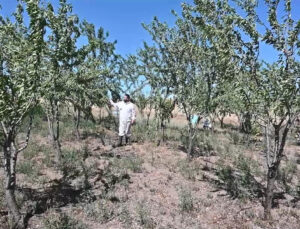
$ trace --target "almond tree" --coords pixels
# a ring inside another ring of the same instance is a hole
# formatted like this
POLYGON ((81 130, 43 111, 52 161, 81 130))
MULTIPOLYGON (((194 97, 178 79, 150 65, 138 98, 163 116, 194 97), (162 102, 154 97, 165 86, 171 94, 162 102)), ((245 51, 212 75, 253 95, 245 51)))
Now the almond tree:
POLYGON ((28 27, 24 25, 23 19, 24 3, 19 2, 15 15, 15 23, 8 19, 4 19, 0 17, 0 96, 0 117, 2 130, 4 137, 2 142, 5 176, 5 187, 6 199, 9 210, 13 220, 13 228, 25 228, 24 216, 20 212, 20 208, 17 204, 15 196, 16 182, 16 168, 18 156, 27 146, 28 144, 32 122, 32 111, 39 98, 41 58, 44 51, 45 44, 43 39, 45 30, 44 10, 40 7, 40 3, 37 1, 24 1, 26 4, 26 10, 29 16, 30 22, 28 27), (28 128, 25 141, 19 144, 17 138, 20 127, 29 115, 29 119, 28 128))
POLYGON ((60 106, 65 102, 65 98, 69 91, 67 87, 69 78, 74 77, 74 67, 78 65, 78 55, 76 45, 77 40, 80 35, 79 27, 78 24, 79 20, 77 16, 72 14, 72 6, 65 1, 67 0, 60 0, 58 12, 56 14, 50 2, 47 7, 47 23, 49 30, 47 45, 48 50, 46 54, 45 63, 47 70, 47 74, 43 81, 43 103, 46 109, 49 131, 56 154, 56 160, 59 164, 62 156, 60 138, 60 106))
POLYGON ((231 43, 235 35, 232 32, 231 27, 230 16, 223 11, 215 11, 215 8, 210 7, 209 1, 204 1, 208 7, 201 7, 199 1, 199 5, 193 6, 183 4, 183 13, 181 17, 177 16, 176 25, 171 29, 167 24, 159 22, 156 17, 150 25, 144 26, 152 37, 154 44, 152 47, 145 45, 144 50, 141 54, 143 66, 148 70, 149 82, 159 82, 160 88, 166 88, 169 94, 175 97, 178 102, 179 107, 183 110, 187 120, 188 134, 188 142, 187 151, 190 158, 193 150, 193 143, 196 133, 196 129, 192 122, 192 115, 197 114, 200 116, 210 115, 216 108, 214 100, 218 94, 216 84, 221 82, 229 74, 234 62, 233 50, 231 43))
POLYGON ((151 47, 144 43, 144 49, 139 50, 138 55, 141 64, 139 66, 141 76, 142 75, 146 78, 147 86, 151 89, 150 95, 148 99, 149 103, 149 110, 147 114, 147 127, 149 124, 149 119, 151 114, 152 108, 154 111, 156 124, 156 128, 158 132, 157 137, 157 145, 160 145, 161 141, 164 141, 165 136, 164 135, 167 123, 172 116, 172 112, 174 109, 176 100, 171 101, 170 96, 172 95, 171 90, 171 85, 168 80, 164 75, 159 69, 160 67, 164 65, 163 60, 160 56, 159 50, 155 46, 151 47))
MULTIPOLYGON (((191 117, 196 108, 195 104, 199 104, 200 100, 196 93, 201 91, 202 85, 197 82, 197 72, 199 71, 199 67, 198 63, 200 54, 198 47, 199 40, 195 33, 187 34, 191 31, 183 28, 185 23, 181 20, 177 21, 176 27, 170 29, 168 25, 160 22, 155 18, 151 24, 145 27, 151 35, 155 45, 151 47, 145 44, 144 51, 139 52, 147 72, 146 76, 150 84, 160 94, 159 97, 164 96, 164 101, 158 100, 162 106, 170 95, 172 95, 177 99, 179 105, 185 112, 188 123, 188 128, 190 143, 192 142, 194 131, 191 122, 191 117), (184 40, 185 37, 191 40, 184 40)), ((190 156, 192 151, 191 144, 189 144, 188 155, 190 156)), ((164 114, 163 109, 158 110, 156 106, 156 113, 161 110, 160 114, 164 114)), ((163 127, 163 118, 161 121, 163 127)))
POLYGON ((116 76, 117 74, 119 56, 115 52, 115 42, 109 42, 107 41, 109 33, 104 33, 103 27, 96 30, 94 25, 84 21, 81 25, 81 35, 86 36, 88 41, 88 43, 78 50, 79 55, 76 57, 79 63, 76 67, 72 77, 68 78, 69 92, 65 98, 73 105, 74 109, 75 132, 78 139, 80 138, 79 127, 81 113, 85 114, 85 116, 95 122, 91 111, 94 104, 102 108, 106 103, 109 89, 114 91, 118 86, 119 82, 116 76))
POLYGON ((240 96, 244 98, 242 100, 246 106, 251 107, 252 113, 264 130, 265 144, 264 142, 267 168, 267 184, 265 192, 264 207, 265 218, 270 219, 276 177, 278 172, 281 161, 284 155, 284 150, 289 131, 294 120, 299 113, 299 60, 298 62, 300 43, 299 37, 300 31, 300 21, 293 20, 291 14, 291 0, 286 0, 282 1, 278 0, 265 0, 264 2, 268 10, 268 21, 264 22, 260 20, 257 12, 258 1, 248 0, 246 1, 235 1, 237 6, 247 15, 243 17, 235 13, 234 17, 237 24, 235 31, 239 40, 239 46, 236 46, 237 53, 240 57, 240 74, 235 78, 236 86, 240 88, 240 96), (273 63, 260 62, 260 47, 263 42, 273 47, 278 54, 278 59, 273 63), (277 14, 280 4, 282 2, 284 15, 282 21, 277 14), (257 32, 259 26, 263 26, 262 33, 257 32))

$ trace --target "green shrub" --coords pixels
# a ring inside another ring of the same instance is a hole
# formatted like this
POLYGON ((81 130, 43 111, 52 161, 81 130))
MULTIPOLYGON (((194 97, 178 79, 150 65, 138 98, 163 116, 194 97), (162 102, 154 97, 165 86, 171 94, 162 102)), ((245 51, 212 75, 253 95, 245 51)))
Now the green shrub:
MULTIPOLYGON (((198 131, 195 136, 194 138, 193 145, 192 154, 194 157, 201 156, 210 156, 214 154, 218 144, 218 140, 215 134, 208 131, 198 131)), ((181 144, 185 147, 186 151, 188 149, 189 141, 188 133, 186 129, 184 129, 181 133, 181 144)))
POLYGON ((134 138, 137 142, 153 141, 158 138, 157 137, 158 131, 157 133, 156 127, 154 122, 150 122, 148 127, 145 122, 141 122, 139 121, 134 125, 132 127, 132 131, 134 138))
POLYGON ((217 172, 217 174, 220 180, 224 182, 225 186, 225 189, 228 191, 230 195, 236 198, 236 197, 240 197, 241 193, 240 194, 238 184, 233 174, 233 171, 231 167, 229 166, 224 166, 226 167, 221 167, 217 172))
POLYGON ((82 171, 82 166, 83 158, 85 153, 81 150, 73 150, 69 151, 63 151, 62 154, 63 155, 62 160, 60 166, 60 168, 63 173, 64 177, 75 177, 80 175, 82 171))
POLYGON ((258 162, 253 160, 250 158, 240 153, 236 158, 234 162, 235 166, 236 164, 237 169, 239 169, 243 174, 247 175, 254 174, 258 176, 261 175, 261 171, 260 171, 258 162))
POLYGON ((241 169, 239 170, 235 170, 229 166, 222 166, 218 169, 217 174, 217 175, 222 182, 224 187, 230 195, 234 198, 247 198, 260 197, 262 194, 263 190, 262 190, 260 185, 256 181, 251 174, 251 171, 250 166, 243 162, 237 166, 241 169))

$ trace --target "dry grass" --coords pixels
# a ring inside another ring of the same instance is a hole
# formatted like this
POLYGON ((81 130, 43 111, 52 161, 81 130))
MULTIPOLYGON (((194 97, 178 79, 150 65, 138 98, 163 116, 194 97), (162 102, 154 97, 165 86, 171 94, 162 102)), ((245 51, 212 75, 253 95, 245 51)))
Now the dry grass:
MULTIPOLYGON (((294 145, 288 145, 286 153, 287 157, 282 164, 282 179, 292 188, 288 194, 281 180, 276 183, 278 193, 283 192, 283 196, 275 200, 276 206, 272 211, 274 221, 270 222, 262 220, 263 210, 261 203, 261 197, 244 195, 241 199, 239 195, 233 196, 228 188, 227 172, 218 177, 221 168, 231 167, 234 176, 230 178, 236 187, 244 191, 249 191, 248 183, 251 175, 261 184, 265 185, 265 175, 264 158, 259 145, 244 146, 242 137, 235 141, 233 136, 223 131, 219 130, 211 134, 210 138, 214 153, 209 155, 202 155, 188 162, 186 153, 182 151, 180 142, 176 140, 179 136, 177 132, 185 119, 179 112, 171 124, 177 126, 169 133, 173 139, 157 147, 155 143, 150 141, 133 143, 133 145, 116 148, 110 146, 116 139, 115 133, 110 130, 103 130, 100 126, 96 126, 89 130, 87 125, 85 131, 103 131, 105 147, 98 135, 88 135, 79 141, 67 138, 63 139, 62 143, 65 154, 65 171, 61 171, 53 165, 54 153, 48 138, 34 133, 33 137, 35 140, 25 153, 20 157, 19 166, 23 164, 22 173, 17 177, 20 188, 28 191, 24 194, 27 202, 32 202, 38 213, 29 220, 29 228, 35 229, 44 228, 59 228, 59 221, 72 226, 67 228, 87 228, 91 229, 144 228, 297 228, 300 223, 300 205, 296 198, 299 193, 297 189, 300 169, 296 159, 300 149, 294 145), (38 177, 35 182, 27 178, 36 173, 38 177), (33 172, 27 163, 32 163, 38 170, 33 172)), ((232 116, 227 122, 234 122, 232 116)), ((1 205, 0 210, 6 207, 1 205)), ((22 211, 26 208, 24 204, 22 211)))

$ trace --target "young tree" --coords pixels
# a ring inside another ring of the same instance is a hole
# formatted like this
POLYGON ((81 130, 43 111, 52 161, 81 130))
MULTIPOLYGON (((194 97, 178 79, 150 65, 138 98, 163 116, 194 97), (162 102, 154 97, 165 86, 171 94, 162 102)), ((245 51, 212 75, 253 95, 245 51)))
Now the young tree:
POLYGON ((69 92, 66 99, 68 101, 73 105, 74 109, 75 132, 78 139, 80 138, 79 130, 79 126, 81 113, 93 121, 95 121, 91 112, 93 104, 103 108, 107 101, 108 88, 112 89, 118 87, 118 82, 115 78, 117 69, 117 63, 119 56, 115 54, 114 50, 115 48, 115 42, 107 42, 108 33, 104 33, 103 27, 96 31, 94 25, 84 21, 81 25, 81 34, 88 38, 88 43, 78 50, 78 64, 75 68, 74 76, 69 78, 69 92))
POLYGON ((24 4, 19 3, 15 15, 15 22, 0 17, 0 99, 0 117, 2 130, 4 138, 2 143, 5 175, 5 187, 6 199, 8 207, 13 219, 13 228, 25 228, 24 215, 21 214, 15 198, 16 180, 16 166, 19 153, 27 147, 29 139, 32 122, 32 111, 39 98, 41 60, 45 45, 43 39, 45 32, 44 10, 40 7, 40 3, 37 1, 24 1, 26 4, 26 10, 29 16, 30 22, 29 27, 26 27, 23 21, 24 4), (20 144, 17 141, 20 126, 24 123, 25 118, 29 116, 29 123, 25 141, 20 144))
POLYGON ((192 6, 183 4, 183 12, 182 17, 177 16, 176 24, 173 28, 169 28, 166 24, 159 22, 156 17, 151 24, 145 27, 150 33, 155 44, 153 47, 145 46, 145 51, 140 53, 143 58, 142 62, 146 68, 150 68, 148 76, 155 78, 152 82, 161 77, 161 87, 168 88, 169 93, 177 99, 179 107, 184 111, 188 124, 188 136, 189 142, 187 148, 188 155, 191 157, 196 130, 195 126, 192 123, 192 117, 195 113, 201 116, 212 114, 216 107, 215 99, 218 94, 216 85, 229 75, 230 75, 234 60, 233 54, 234 50, 231 45, 232 41, 235 36, 232 31, 232 24, 230 20, 230 15, 223 11, 216 11, 214 5, 209 1, 195 1, 196 6, 192 6), (153 76, 155 72, 157 76, 153 76))
POLYGON ((262 22, 256 13, 258 1, 246 0, 248 1, 236 1, 247 16, 243 18, 239 15, 239 28, 244 32, 243 37, 240 33, 240 41, 241 73, 242 78, 237 78, 242 93, 241 95, 246 97, 247 105, 251 106, 258 122, 263 127, 265 140, 265 152, 267 164, 267 186, 265 191, 264 210, 265 218, 270 220, 273 197, 275 186, 275 181, 281 161, 284 155, 284 150, 289 131, 294 120, 299 113, 299 61, 297 61, 297 55, 299 58, 299 47, 300 21, 294 21, 291 16, 291 0, 264 0, 268 10, 268 23, 262 22), (271 64, 265 63, 261 64, 258 59, 259 55, 260 46, 262 42, 272 46, 278 54, 278 60, 271 64), (284 15, 282 21, 277 14, 281 2, 282 2, 284 15), (257 25, 262 25, 264 29, 262 35, 258 31, 257 25), (246 36, 247 42, 241 38, 246 36))
POLYGON ((72 15, 72 6, 65 1, 67 0, 61 0, 57 15, 54 11, 53 7, 49 2, 47 9, 47 23, 49 30, 49 34, 47 44, 47 51, 45 60, 45 64, 47 68, 47 75, 43 81, 43 103, 46 109, 49 131, 56 154, 56 162, 60 163, 62 156, 60 138, 60 105, 65 102, 66 95, 69 93, 69 88, 66 87, 72 85, 67 83, 74 75, 73 69, 78 63, 78 53, 76 47, 77 40, 80 35, 78 24, 78 18, 76 15, 72 15))
POLYGON ((149 110, 147 114, 147 126, 149 125, 149 121, 152 109, 154 110, 155 117, 158 134, 157 135, 157 145, 160 145, 161 141, 164 141, 165 137, 164 135, 167 123, 172 116, 172 112, 175 107, 175 100, 172 101, 170 97, 171 95, 171 85, 166 81, 168 80, 160 70, 159 68, 164 65, 163 60, 160 56, 159 50, 155 47, 151 47, 144 43, 144 49, 139 50, 138 56, 140 61, 140 74, 146 78, 147 86, 151 88, 150 97, 148 98, 149 104, 149 110))

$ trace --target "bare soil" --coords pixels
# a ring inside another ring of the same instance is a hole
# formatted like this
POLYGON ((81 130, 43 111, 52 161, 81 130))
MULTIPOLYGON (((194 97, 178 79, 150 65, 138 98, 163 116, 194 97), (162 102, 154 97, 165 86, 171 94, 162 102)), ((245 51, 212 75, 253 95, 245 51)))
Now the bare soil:
MULTIPOLYGON (((216 171, 224 164, 233 165, 233 160, 229 157, 227 161, 217 152, 209 156, 201 156, 194 158, 192 162, 187 162, 187 156, 179 142, 169 141, 159 146, 150 142, 133 143, 132 145, 113 148, 112 144, 117 140, 114 131, 105 130, 105 146, 97 136, 89 136, 81 140, 70 139, 62 141, 63 149, 69 151, 74 150, 80 151, 85 147, 88 154, 82 163, 88 172, 87 179, 90 186, 83 188, 84 175, 79 164, 65 174, 53 166, 46 166, 44 162, 46 157, 42 150, 35 155, 31 160, 39 169, 37 177, 33 179, 24 174, 18 174, 18 186, 24 200, 19 201, 25 206, 32 204, 36 214, 30 218, 28 228, 35 229, 45 229, 45 219, 54 213, 60 214, 64 213, 86 225, 85 228, 95 229, 142 228, 203 228, 207 229, 224 228, 283 228, 298 229, 300 224, 300 205, 299 200, 283 192, 279 184, 277 190, 281 197, 276 200, 272 211, 273 221, 263 221, 262 197, 241 199, 232 197, 226 188, 222 188, 216 171), (76 169, 80 170, 79 174, 71 175, 76 169), (192 172, 191 177, 186 176, 186 172, 192 172), (195 170, 190 171, 191 166, 195 166, 195 170)), ((245 155, 258 163, 260 168, 264 172, 264 159, 260 148, 254 145, 250 147, 238 148, 239 150, 244 149, 245 155)), ((286 150, 286 158, 282 165, 291 160, 296 161, 300 156, 300 148, 291 141, 286 150)), ((35 144, 51 148, 49 138, 33 134, 35 144)), ((4 205, 0 210, 0 228, 7 229, 7 210, 4 205)), ((219 134, 217 142, 224 145, 229 141, 225 135, 219 134)), ((293 179, 297 182, 300 176, 300 164, 296 162, 296 171, 293 179)), ((226 124, 237 124, 237 117, 226 117, 226 124)), ((184 116, 176 114, 175 124, 184 121, 184 116)), ((255 178, 264 186, 265 180, 263 176, 255 178)), ((23 163, 26 159, 21 155, 19 163, 23 163)), ((3 179, 3 173, 1 169, 0 175, 3 179)), ((101 111, 95 111, 100 115, 101 111)), ((51 154, 51 160, 55 156, 51 154)))

